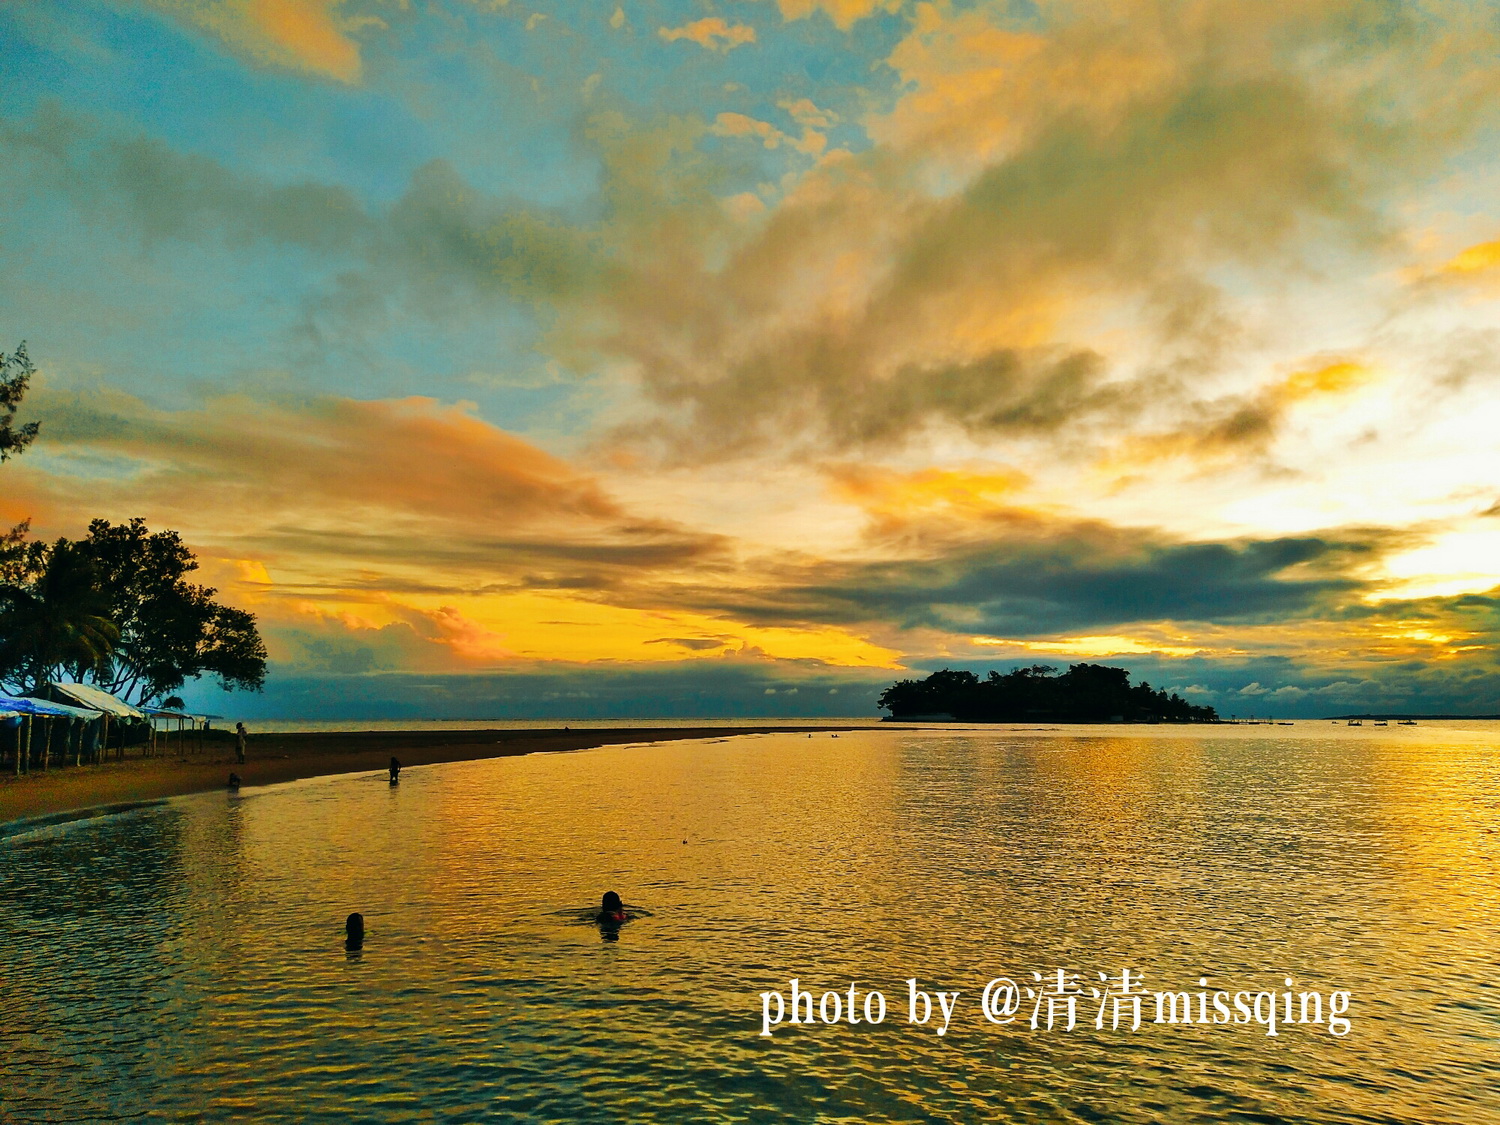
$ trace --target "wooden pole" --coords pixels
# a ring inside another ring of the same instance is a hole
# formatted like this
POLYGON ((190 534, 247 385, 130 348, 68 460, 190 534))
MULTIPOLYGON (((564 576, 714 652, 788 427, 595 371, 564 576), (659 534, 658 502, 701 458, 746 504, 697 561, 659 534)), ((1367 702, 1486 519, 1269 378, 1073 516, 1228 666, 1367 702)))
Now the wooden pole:
POLYGON ((32 717, 29 713, 26 718, 26 748, 25 752, 26 764, 26 772, 29 773, 30 769, 31 742, 32 740, 32 717))
POLYGON ((50 750, 55 719, 49 718, 47 722, 43 754, 43 771, 47 773, 50 769, 50 750))

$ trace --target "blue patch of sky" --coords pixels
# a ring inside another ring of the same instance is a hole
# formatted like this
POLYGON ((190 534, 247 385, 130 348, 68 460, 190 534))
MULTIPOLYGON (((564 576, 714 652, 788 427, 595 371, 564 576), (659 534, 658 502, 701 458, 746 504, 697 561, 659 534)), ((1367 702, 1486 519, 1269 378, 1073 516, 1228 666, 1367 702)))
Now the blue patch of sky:
MULTIPOLYGON (((737 6, 723 17, 756 26, 759 41, 726 53, 662 39, 657 31, 704 17, 705 8, 691 3, 630 3, 623 28, 609 27, 613 5, 587 0, 555 4, 527 31, 530 12, 517 4, 492 12, 468 5, 389 12, 390 29, 362 31, 366 83, 356 86, 238 59, 219 41, 159 15, 118 10, 89 0, 57 0, 56 4, 0 8, 0 75, 7 81, 6 115, 25 118, 48 98, 80 118, 102 118, 115 134, 145 133, 235 170, 281 184, 308 179, 347 187, 377 212, 401 196, 418 166, 441 156, 481 191, 574 212, 585 211, 599 184, 599 160, 580 139, 589 114, 617 106, 643 126, 673 113, 712 122, 718 112, 739 112, 801 135, 781 103, 804 98, 841 116, 830 142, 856 148, 867 144, 857 118, 895 95, 894 74, 880 63, 908 26, 903 18, 879 17, 841 33, 823 17, 783 24, 774 4, 737 6)), ((336 288, 339 271, 360 266, 350 252, 322 256, 267 243, 227 246, 215 237, 144 245, 114 207, 90 210, 61 194, 17 186, 4 250, 27 271, 0 281, 0 317, 25 329, 45 363, 117 386, 160 407, 182 407, 251 373, 294 368, 301 392, 331 391, 373 397, 412 392, 478 400, 485 417, 519 431, 580 417, 588 381, 555 377, 535 349, 539 327, 530 311, 499 301, 434 314, 392 302, 363 326, 351 322, 320 332, 310 308, 336 288)), ((704 142, 732 154, 726 191, 750 189, 809 159, 784 147, 772 153, 750 139, 704 142)))
POLYGON ((370 203, 385 203, 403 192, 413 170, 440 154, 419 120, 397 99, 375 90, 350 87, 297 72, 254 66, 229 54, 217 41, 157 15, 123 13, 82 0, 60 0, 43 19, 25 17, 26 8, 0 10, 0 73, 7 82, 6 116, 27 117, 44 101, 57 102, 73 115, 107 120, 121 134, 142 133, 165 140, 179 151, 209 157, 231 169, 283 184, 307 180, 340 183, 370 203))
POLYGON ((162 409, 193 408, 205 398, 251 384, 277 390, 263 381, 272 373, 296 372, 294 383, 282 388, 298 395, 324 393, 370 398, 403 396, 416 390, 447 400, 474 399, 487 419, 517 432, 552 425, 562 414, 576 415, 580 381, 555 374, 535 348, 537 327, 530 311, 501 302, 456 302, 450 309, 418 315, 404 311, 400 291, 382 289, 369 321, 316 313, 321 298, 337 290, 337 273, 355 259, 329 260, 298 248, 260 242, 230 247, 211 237, 196 241, 168 238, 144 245, 133 231, 102 223, 46 194, 40 199, 10 190, 12 222, 3 244, 10 267, 0 279, 0 320, 17 339, 26 338, 45 375, 65 388, 109 385, 162 409))

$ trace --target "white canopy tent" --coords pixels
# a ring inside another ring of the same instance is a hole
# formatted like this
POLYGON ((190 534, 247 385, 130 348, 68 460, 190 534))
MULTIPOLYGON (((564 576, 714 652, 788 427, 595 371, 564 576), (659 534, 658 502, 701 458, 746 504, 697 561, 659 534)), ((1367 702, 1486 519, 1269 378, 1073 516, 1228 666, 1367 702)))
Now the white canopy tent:
POLYGON ((117 718, 141 720, 146 718, 145 712, 129 704, 108 692, 95 686, 75 682, 51 681, 35 696, 59 703, 68 704, 105 713, 117 718), (66 698, 53 698, 59 695, 66 698))
MULTIPOLYGON (((31 695, 35 698, 57 704, 86 709, 103 714, 104 721, 99 744, 102 751, 107 751, 110 719, 120 722, 144 722, 148 718, 144 712, 107 691, 92 685, 66 681, 50 681, 31 695)), ((120 758, 125 754, 123 740, 118 747, 120 758)))

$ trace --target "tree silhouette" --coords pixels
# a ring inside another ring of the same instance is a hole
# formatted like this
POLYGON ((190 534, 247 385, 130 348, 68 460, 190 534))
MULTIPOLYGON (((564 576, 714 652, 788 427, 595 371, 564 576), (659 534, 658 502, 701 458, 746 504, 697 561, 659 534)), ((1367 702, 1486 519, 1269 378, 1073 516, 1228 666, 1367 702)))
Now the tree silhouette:
POLYGON ((34 421, 17 427, 13 422, 19 405, 29 386, 30 378, 35 372, 26 349, 24 341, 9 356, 0 351, 0 462, 25 450, 38 434, 39 424, 34 421))
POLYGON ((41 564, 28 581, 0 586, 0 680, 16 687, 20 693, 35 691, 50 679, 69 678, 80 679, 107 670, 119 632, 108 616, 109 601, 99 587, 99 576, 88 553, 78 545, 62 541, 44 556, 31 551, 32 560, 41 564))
POLYGON ((198 567, 196 560, 175 531, 150 532, 139 518, 117 525, 98 519, 90 524, 88 537, 79 544, 92 558, 109 602, 108 616, 119 627, 119 638, 108 670, 95 677, 100 686, 127 699, 149 704, 179 690, 186 680, 212 674, 225 689, 259 690, 264 683, 267 654, 252 614, 214 602, 215 589, 190 583, 185 577, 198 567))
POLYGON ((118 526, 95 519, 83 541, 25 542, 18 528, 0 553, 0 652, 0 681, 33 687, 49 679, 72 678, 86 680, 129 701, 148 705, 180 689, 186 680, 212 674, 225 689, 259 690, 264 681, 267 655, 252 614, 217 603, 214 589, 185 581, 198 564, 175 531, 150 532, 139 518, 118 526), (84 618, 98 618, 108 629, 93 633, 93 647, 68 647, 60 637, 86 635, 84 618), (72 621, 71 632, 58 632, 48 621, 72 621))

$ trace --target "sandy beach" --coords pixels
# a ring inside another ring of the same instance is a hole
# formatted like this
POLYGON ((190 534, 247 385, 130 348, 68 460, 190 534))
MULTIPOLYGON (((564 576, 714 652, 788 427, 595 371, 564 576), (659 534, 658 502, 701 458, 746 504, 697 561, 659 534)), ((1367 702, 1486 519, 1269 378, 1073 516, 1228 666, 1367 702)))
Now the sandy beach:
POLYGON ((558 729, 304 733, 251 735, 245 764, 235 765, 232 741, 209 742, 201 752, 148 758, 131 757, 94 766, 58 768, 21 777, 0 776, 0 823, 93 807, 152 800, 222 788, 230 771, 238 773, 246 787, 327 775, 385 769, 393 755, 406 767, 445 762, 578 750, 610 745, 774 732, 831 731, 833 727, 704 725, 700 727, 628 727, 579 730, 558 729))

